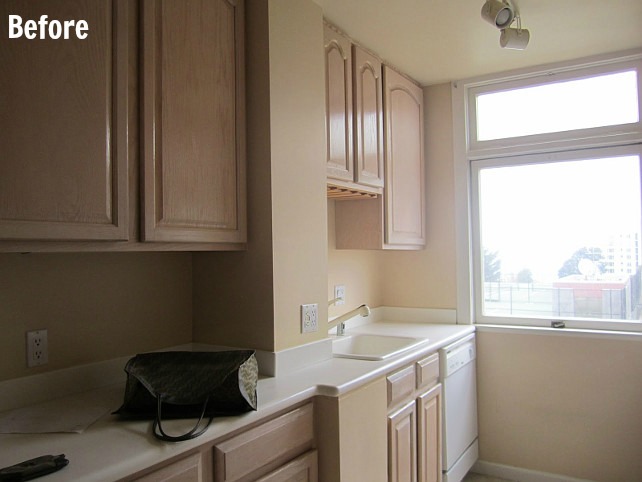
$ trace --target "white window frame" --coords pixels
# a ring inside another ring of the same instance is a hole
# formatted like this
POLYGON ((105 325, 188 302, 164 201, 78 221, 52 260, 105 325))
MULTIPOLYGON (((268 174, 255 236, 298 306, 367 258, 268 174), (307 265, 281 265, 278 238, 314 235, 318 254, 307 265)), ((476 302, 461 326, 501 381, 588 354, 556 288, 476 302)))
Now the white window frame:
MULTIPOLYGON (((475 96, 482 93, 543 84, 553 78, 563 81, 635 69, 638 74, 638 108, 642 113, 642 49, 613 55, 602 56, 520 70, 459 81, 452 84, 453 144, 455 179, 456 247, 457 259, 457 322, 467 324, 496 324, 550 327, 551 320, 530 318, 482 316, 481 303, 475 296, 481 288, 481 262, 476 254, 480 252, 476 199, 476 166, 506 164, 517 162, 550 162, 556 159, 607 157, 624 153, 639 153, 642 148, 642 118, 637 123, 577 130, 563 133, 541 134, 478 142, 474 137, 476 133, 475 120, 475 96)), ((568 328, 596 329, 615 331, 642 331, 642 324, 634 322, 582 320, 564 320, 568 328)))

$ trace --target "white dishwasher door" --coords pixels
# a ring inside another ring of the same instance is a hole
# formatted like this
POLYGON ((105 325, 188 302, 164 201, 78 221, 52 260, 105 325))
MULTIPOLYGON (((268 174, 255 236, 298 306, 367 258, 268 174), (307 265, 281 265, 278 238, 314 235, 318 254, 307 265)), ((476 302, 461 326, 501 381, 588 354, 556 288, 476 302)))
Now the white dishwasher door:
POLYGON ((457 461, 478 438, 475 351, 474 341, 462 344, 446 354, 446 364, 450 366, 442 380, 444 401, 443 408, 444 420, 443 455, 444 471, 450 470, 457 461))

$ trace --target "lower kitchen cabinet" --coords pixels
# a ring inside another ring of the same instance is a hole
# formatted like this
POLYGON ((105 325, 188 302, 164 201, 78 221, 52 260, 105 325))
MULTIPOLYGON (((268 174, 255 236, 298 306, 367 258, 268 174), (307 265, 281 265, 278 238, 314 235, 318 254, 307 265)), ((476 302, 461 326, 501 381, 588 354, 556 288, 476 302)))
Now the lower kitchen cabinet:
POLYGON ((136 480, 139 482, 205 482, 211 481, 210 458, 204 453, 197 453, 172 463, 136 480))
POLYGON ((318 482, 318 458, 316 450, 313 450, 297 458, 256 481, 258 482, 318 482))
POLYGON ((309 458, 304 462, 294 460, 299 456, 313 449, 315 442, 313 404, 307 404, 222 442, 215 444, 213 448, 214 482, 248 482, 264 477, 270 481, 305 480, 317 480, 313 478, 296 478, 300 475, 305 476, 316 471, 315 462, 309 458), (303 467, 307 462, 308 468, 303 467))
POLYGON ((414 400, 409 402, 399 410, 388 417, 389 431, 388 441, 389 447, 389 482, 417 482, 417 410, 414 400))
POLYGON ((441 465, 442 453, 441 437, 442 433, 441 397, 442 389, 439 380, 439 355, 436 353, 418 360, 413 364, 396 371, 386 377, 388 398, 388 482, 440 482, 442 478, 442 469, 441 465))
POLYGON ((436 482, 441 481, 442 468, 441 443, 442 438, 441 409, 441 400, 442 388, 441 384, 438 384, 417 398, 418 424, 418 482, 436 482))
POLYGON ((134 475, 123 480, 134 480, 140 482, 285 482, 318 482, 318 459, 317 455, 313 403, 303 405, 224 440, 218 442, 203 444, 196 452, 182 458, 163 464, 142 476, 134 475))

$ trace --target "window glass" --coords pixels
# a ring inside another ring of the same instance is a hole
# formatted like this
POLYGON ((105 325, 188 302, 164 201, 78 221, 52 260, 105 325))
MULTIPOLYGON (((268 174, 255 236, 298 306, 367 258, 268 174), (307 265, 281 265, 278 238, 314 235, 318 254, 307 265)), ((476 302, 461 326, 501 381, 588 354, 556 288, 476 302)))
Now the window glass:
POLYGON ((566 81, 554 82, 522 88, 476 94, 476 121, 478 141, 485 141, 598 127, 612 126, 639 122, 638 91, 637 70, 620 72, 566 81))
POLYGON ((640 320, 641 230, 640 156, 636 154, 594 158, 575 158, 552 162, 529 163, 518 159, 497 162, 479 161, 478 174, 479 239, 481 266, 481 303, 483 316, 618 320, 640 320))

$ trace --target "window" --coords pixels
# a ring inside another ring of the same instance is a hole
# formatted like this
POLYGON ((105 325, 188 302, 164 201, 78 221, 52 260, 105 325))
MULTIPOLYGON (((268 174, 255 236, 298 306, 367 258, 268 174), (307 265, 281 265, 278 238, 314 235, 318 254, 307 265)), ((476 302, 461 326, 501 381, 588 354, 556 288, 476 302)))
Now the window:
POLYGON ((640 90, 641 53, 623 59, 609 59, 589 64, 565 66, 494 79, 472 80, 454 88, 467 115, 459 130, 466 134, 463 172, 468 179, 466 197, 469 201, 469 265, 472 269, 467 293, 471 300, 470 316, 478 323, 548 326, 562 320, 566 326, 642 332, 642 260, 639 256, 642 239, 642 205, 641 182, 642 135, 640 90))

